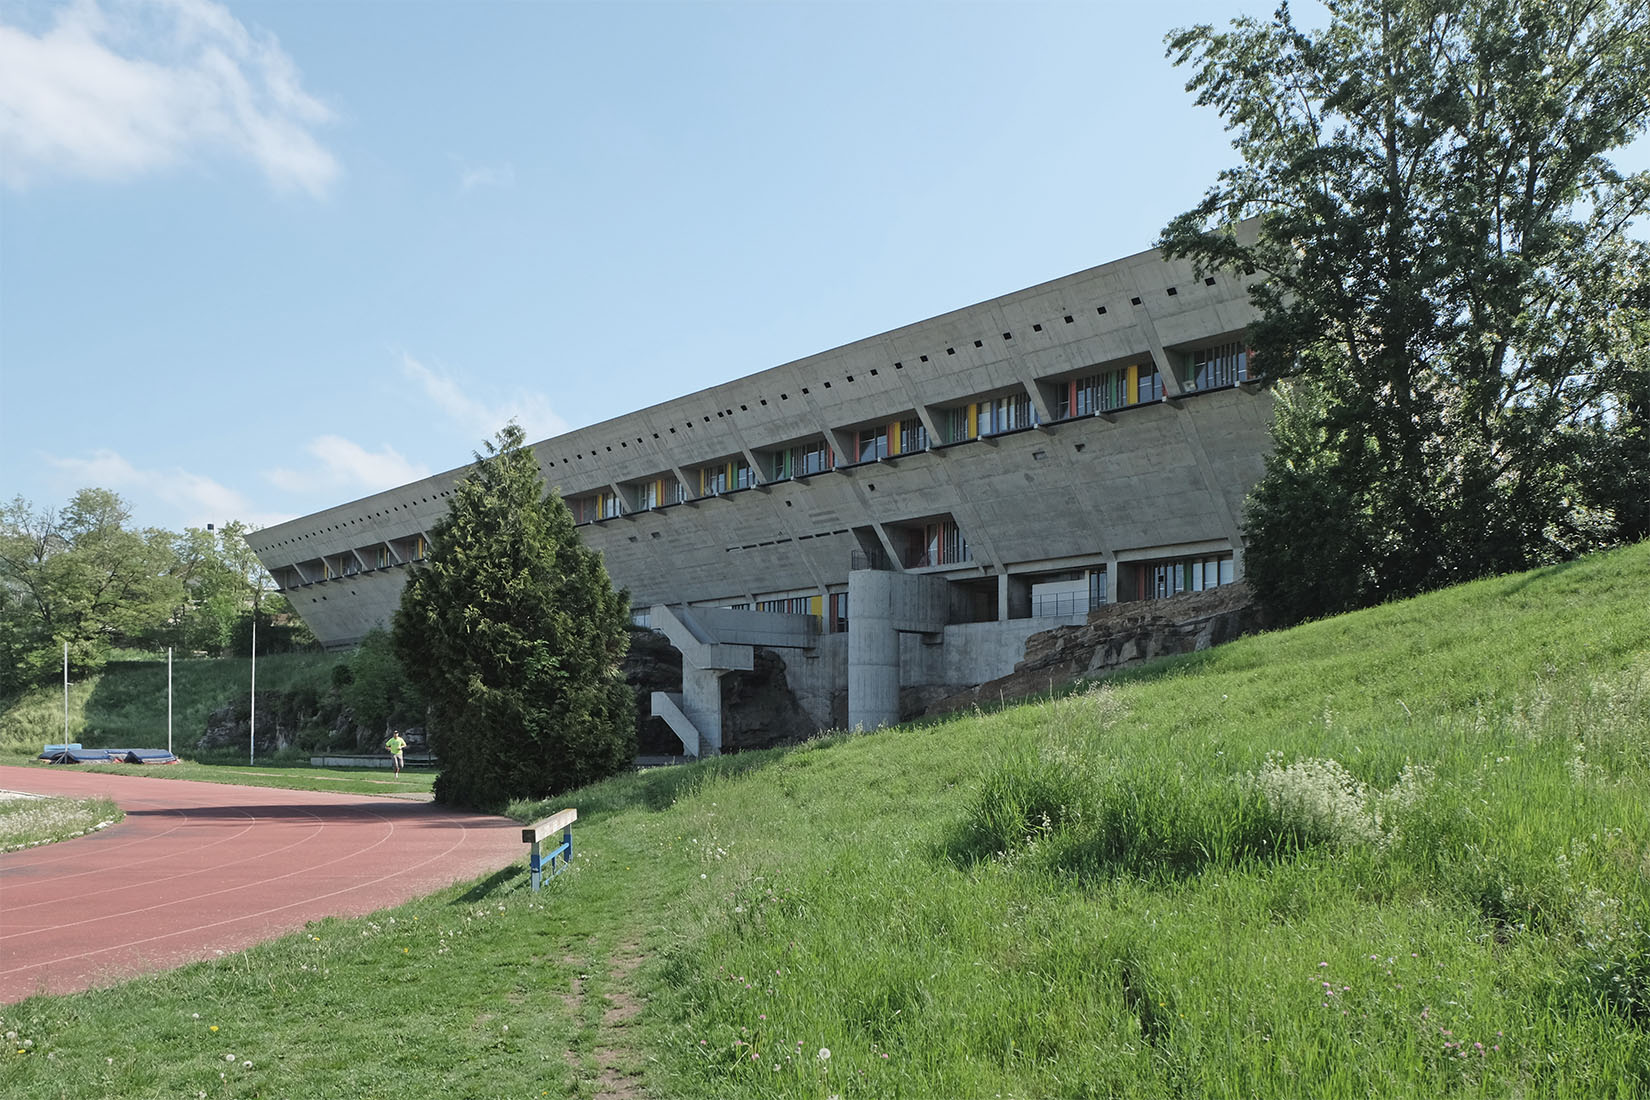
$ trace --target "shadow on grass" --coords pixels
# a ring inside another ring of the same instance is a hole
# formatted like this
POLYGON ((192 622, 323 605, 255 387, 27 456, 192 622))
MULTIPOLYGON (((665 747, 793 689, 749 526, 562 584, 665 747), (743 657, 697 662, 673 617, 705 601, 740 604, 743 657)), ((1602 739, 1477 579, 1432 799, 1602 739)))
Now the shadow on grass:
MULTIPOLYGON (((794 755, 828 751, 837 746, 862 737, 876 737, 886 731, 879 730, 867 733, 827 732, 797 744, 732 753, 685 764, 662 766, 612 777, 586 787, 534 801, 515 801, 500 813, 525 823, 535 821, 568 806, 578 810, 581 822, 593 822, 601 817, 633 810, 658 813, 720 781, 740 778, 785 765, 794 755)), ((901 728, 939 724, 966 718, 964 713, 915 719, 901 724, 901 728)))
POLYGON ((1577 559, 1538 568, 1519 575, 1496 594, 1502 598, 1520 593, 1533 584, 1542 583, 1587 563, 1586 559, 1577 559))
POLYGON ((548 808, 552 803, 571 804, 579 810, 581 821, 635 809, 656 812, 668 810, 678 800, 692 795, 711 783, 755 773, 780 761, 790 750, 784 748, 753 751, 715 757, 689 764, 663 766, 614 778, 581 790, 534 805, 548 808))
POLYGON ((494 872, 451 900, 448 904, 455 906, 480 902, 505 889, 522 877, 523 873, 519 866, 513 865, 494 872))

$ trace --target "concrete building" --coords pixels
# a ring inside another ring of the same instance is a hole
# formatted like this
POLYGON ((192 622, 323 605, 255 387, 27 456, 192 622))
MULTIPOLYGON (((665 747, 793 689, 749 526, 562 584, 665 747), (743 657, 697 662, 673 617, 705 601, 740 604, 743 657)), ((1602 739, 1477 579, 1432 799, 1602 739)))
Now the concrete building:
MULTIPOLYGON (((684 654, 684 693, 654 699, 691 754, 720 751, 720 675, 749 665, 752 646, 778 648, 799 701, 821 727, 896 722, 904 696, 982 682, 1011 671, 1029 634, 1084 617, 1099 602, 1148 598, 1228 583, 1242 576, 1241 505, 1267 450, 1271 398, 1249 375, 1242 331, 1253 314, 1240 279, 1204 276, 1151 250, 570 432, 532 445, 547 480, 571 506, 584 542, 600 550, 616 584, 629 588, 639 619, 663 631, 684 654)), ((463 467, 254 533, 248 540, 296 609, 328 647, 347 647, 393 615, 407 570, 423 556, 463 467)))

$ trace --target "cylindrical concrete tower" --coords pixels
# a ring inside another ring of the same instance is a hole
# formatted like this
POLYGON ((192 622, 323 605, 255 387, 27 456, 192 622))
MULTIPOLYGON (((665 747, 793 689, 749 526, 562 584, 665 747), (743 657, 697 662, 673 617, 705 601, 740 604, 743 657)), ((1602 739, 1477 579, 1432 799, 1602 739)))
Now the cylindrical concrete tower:
POLYGON ((848 599, 849 632, 848 645, 848 723, 851 728, 873 729, 899 722, 900 640, 895 625, 895 586, 902 578, 898 574, 860 569, 849 574, 848 599))

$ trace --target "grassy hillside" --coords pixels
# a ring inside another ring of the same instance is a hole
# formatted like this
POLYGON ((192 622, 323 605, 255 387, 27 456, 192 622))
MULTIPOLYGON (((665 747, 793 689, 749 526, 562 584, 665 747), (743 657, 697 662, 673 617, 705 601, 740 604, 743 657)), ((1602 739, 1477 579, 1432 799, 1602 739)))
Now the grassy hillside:
MULTIPOLYGON (((167 674, 165 661, 113 661, 100 674, 69 685, 69 736, 89 746, 165 747, 167 726, 167 674)), ((250 692, 250 658, 177 660, 173 666, 173 744, 180 753, 186 751, 205 730, 209 713, 250 692)), ((64 693, 60 684, 34 690, 7 702, 0 711, 0 752, 12 748, 39 750, 41 745, 61 741, 64 728, 64 693)), ((325 691, 338 656, 319 653, 288 653, 260 657, 258 664, 258 693, 310 687, 325 691)))
POLYGON ((534 899, 519 871, 361 921, 337 921, 247 954, 101 992, 0 1008, 0 1018, 37 1052, 0 1061, 0 1090, 12 1095, 596 1096, 717 1097, 1645 1096, 1650 1076, 1650 544, 1566 566, 1478 584, 1157 664, 1089 690, 1007 711, 628 776, 555 801, 580 808, 575 866, 534 899), (113 1060, 103 1040, 116 1032, 134 1052, 113 1060))

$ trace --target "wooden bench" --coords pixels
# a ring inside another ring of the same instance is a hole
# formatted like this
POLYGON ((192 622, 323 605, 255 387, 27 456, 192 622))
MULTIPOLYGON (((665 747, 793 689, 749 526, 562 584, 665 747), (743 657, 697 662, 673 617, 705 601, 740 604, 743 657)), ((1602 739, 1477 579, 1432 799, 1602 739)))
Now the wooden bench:
POLYGON ((571 825, 577 820, 577 809, 563 809, 522 830, 522 840, 531 845, 530 868, 531 889, 536 892, 540 889, 543 864, 541 853, 541 842, 553 838, 560 832, 561 843, 547 855, 551 875, 559 874, 570 862, 573 854, 571 825), (559 856, 561 860, 559 867, 556 860, 559 856))

